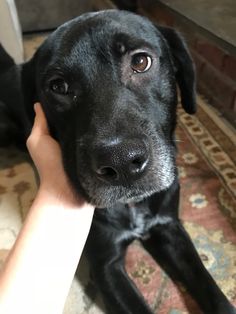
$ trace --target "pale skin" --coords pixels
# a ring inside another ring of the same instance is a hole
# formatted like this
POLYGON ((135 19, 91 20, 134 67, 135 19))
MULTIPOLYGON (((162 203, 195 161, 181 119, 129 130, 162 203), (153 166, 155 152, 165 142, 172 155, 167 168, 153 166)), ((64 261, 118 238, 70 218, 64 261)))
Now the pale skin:
POLYGON ((63 312, 64 304, 70 288, 91 224, 94 211, 94 207, 73 192, 63 168, 60 148, 57 142, 50 136, 45 116, 39 103, 35 107, 36 117, 31 134, 27 141, 27 146, 39 174, 40 180, 39 190, 16 241, 0 274, 0 314, 9 314, 21 313, 28 314, 57 314, 63 312))

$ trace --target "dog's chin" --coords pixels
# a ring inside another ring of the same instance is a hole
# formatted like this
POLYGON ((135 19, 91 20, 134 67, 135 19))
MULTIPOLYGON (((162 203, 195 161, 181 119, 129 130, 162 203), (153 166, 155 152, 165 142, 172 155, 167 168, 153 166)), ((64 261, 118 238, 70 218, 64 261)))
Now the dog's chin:
POLYGON ((104 199, 106 198, 100 199, 101 198, 95 199, 94 197, 92 198, 88 198, 88 201, 97 208, 109 208, 113 207, 117 204, 130 204, 139 203, 141 202, 149 196, 153 194, 154 192, 152 193, 146 193, 142 195, 128 196, 123 196, 125 197, 115 199, 114 197, 111 201, 111 199, 104 199))
POLYGON ((123 196, 119 197, 113 197, 111 196, 107 198, 105 196, 103 197, 97 197, 93 196, 87 198, 89 203, 93 205, 97 208, 109 208, 113 207, 117 204, 135 204, 139 203, 143 201, 155 193, 160 192, 160 190, 156 189, 151 189, 151 190, 143 192, 137 193, 138 192, 133 193, 129 193, 123 196))
POLYGON ((87 199, 89 203, 93 205, 97 208, 109 208, 113 207, 117 204, 132 204, 139 203, 146 199, 155 193, 157 193, 168 189, 174 181, 174 176, 172 181, 171 179, 165 186, 155 185, 150 186, 145 188, 146 189, 140 188, 131 188, 129 189, 121 187, 113 188, 101 188, 97 190, 91 191, 91 190, 86 192, 87 199))
POLYGON ((156 190, 149 190, 151 191, 147 191, 144 193, 140 193, 136 195, 137 194, 125 196, 118 200, 119 203, 126 204, 130 204, 139 203, 141 202, 152 195, 153 194, 157 192, 156 190))

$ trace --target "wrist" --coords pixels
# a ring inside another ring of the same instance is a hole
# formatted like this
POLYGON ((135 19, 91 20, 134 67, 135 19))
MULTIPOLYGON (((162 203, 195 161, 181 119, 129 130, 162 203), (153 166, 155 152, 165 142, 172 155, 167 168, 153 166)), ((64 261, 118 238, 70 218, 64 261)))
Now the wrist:
POLYGON ((75 207, 81 207, 86 204, 86 202, 82 196, 76 194, 72 187, 70 186, 68 182, 65 185, 61 182, 58 184, 55 183, 55 186, 51 184, 50 185, 42 183, 41 182, 37 196, 37 198, 42 199, 54 205, 62 206, 75 207))

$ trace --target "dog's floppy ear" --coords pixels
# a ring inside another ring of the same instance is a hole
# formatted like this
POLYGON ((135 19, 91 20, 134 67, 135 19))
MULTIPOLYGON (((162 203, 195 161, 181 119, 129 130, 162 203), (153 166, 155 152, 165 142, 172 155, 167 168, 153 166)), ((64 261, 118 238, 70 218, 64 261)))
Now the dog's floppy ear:
POLYGON ((174 61, 174 65, 176 69, 176 78, 180 91, 181 95, 181 99, 182 105, 186 112, 193 115, 196 111, 196 83, 195 68, 192 59, 184 41, 179 33, 174 30, 174 29, 166 27, 159 26, 157 27, 167 42, 174 61))
POLYGON ((3 47, 1 43, 0 44, 0 66, 1 72, 2 72, 10 68, 10 67, 15 65, 15 63, 13 59, 6 51, 3 47))
POLYGON ((34 114, 33 105, 36 101, 38 101, 36 93, 36 67, 35 65, 36 61, 34 56, 32 59, 22 64, 21 79, 22 89, 27 116, 28 116, 30 121, 33 121, 34 114))
POLYGON ((34 78, 32 74, 30 74, 32 68, 28 62, 20 65, 16 65, 13 59, 6 51, 0 43, 0 116, 2 124, 9 126, 14 124, 16 127, 8 127, 8 133, 14 133, 20 134, 22 138, 28 135, 31 129, 33 118, 32 120, 33 110, 33 103, 34 83, 34 78), (21 123, 23 126, 21 129, 21 123))

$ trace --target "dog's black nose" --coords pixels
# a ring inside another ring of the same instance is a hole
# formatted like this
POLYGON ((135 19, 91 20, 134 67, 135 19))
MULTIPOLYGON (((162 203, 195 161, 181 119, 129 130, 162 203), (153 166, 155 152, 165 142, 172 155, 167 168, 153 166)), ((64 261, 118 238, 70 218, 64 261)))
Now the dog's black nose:
POLYGON ((124 183, 130 184, 131 183, 142 175, 143 175, 147 167, 149 159, 148 151, 144 141, 137 139, 130 139, 124 141, 116 140, 112 140, 98 147, 93 151, 93 155, 92 160, 93 168, 98 178, 109 183, 117 184, 124 183))

